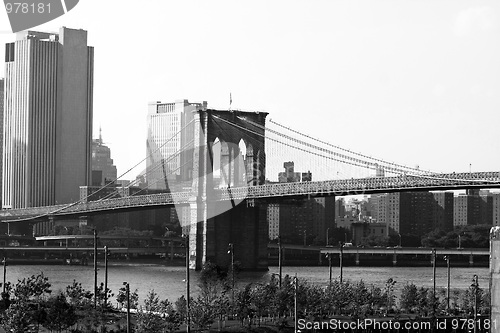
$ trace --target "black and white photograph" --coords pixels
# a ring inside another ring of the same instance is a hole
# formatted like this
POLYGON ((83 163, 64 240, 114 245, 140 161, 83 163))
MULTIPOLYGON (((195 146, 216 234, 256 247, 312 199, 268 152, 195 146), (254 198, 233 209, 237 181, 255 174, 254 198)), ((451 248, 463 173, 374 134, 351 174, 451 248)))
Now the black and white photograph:
POLYGON ((257 333, 360 332, 500 332, 500 21, 500 2, 493 0, 263 0, 174 0, 4 0, 0 13, 0 54, 4 55, 0 75, 0 332, 137 333, 196 332, 257 333))

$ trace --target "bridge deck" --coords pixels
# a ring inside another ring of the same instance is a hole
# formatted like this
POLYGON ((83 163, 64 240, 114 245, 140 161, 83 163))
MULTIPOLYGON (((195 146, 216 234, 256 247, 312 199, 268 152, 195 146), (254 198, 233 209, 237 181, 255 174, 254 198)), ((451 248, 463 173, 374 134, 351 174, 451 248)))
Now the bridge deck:
MULTIPOLYGON (((423 175, 413 176, 407 175, 395 177, 374 177, 368 178, 307 182, 269 184, 246 187, 215 189, 208 193, 207 201, 235 200, 286 197, 342 195, 421 190, 443 190, 473 188, 491 188, 500 187, 500 177, 499 172, 478 172, 474 173, 460 173, 423 175)), ((0 221, 21 221, 25 219, 34 219, 38 217, 69 215, 75 216, 94 213, 119 211, 124 210, 161 206, 184 205, 189 204, 190 200, 198 197, 197 193, 187 192, 176 192, 174 193, 152 194, 109 199, 97 201, 81 202, 65 205, 60 205, 19 209, 7 209, 0 212, 0 221)))

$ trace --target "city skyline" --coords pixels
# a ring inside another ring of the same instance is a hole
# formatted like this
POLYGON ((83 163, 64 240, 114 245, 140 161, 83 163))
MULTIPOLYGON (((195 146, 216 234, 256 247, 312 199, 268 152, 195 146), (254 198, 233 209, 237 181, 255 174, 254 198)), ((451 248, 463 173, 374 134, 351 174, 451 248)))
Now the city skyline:
MULTIPOLYGON (((99 6, 104 14, 97 13, 93 3, 83 2, 62 17, 33 29, 39 31, 55 31, 61 26, 87 30, 89 41, 99 52, 96 56, 94 98, 94 138, 101 125, 120 174, 145 154, 147 107, 149 101, 187 99, 192 102, 206 100, 210 108, 228 109, 232 96, 232 109, 270 112, 270 118, 301 131, 346 148, 411 166, 418 164, 421 168, 447 172, 499 170, 500 162, 495 153, 500 147, 495 137, 495 125, 499 120, 500 97, 494 94, 500 89, 498 57, 499 4, 494 1, 421 3, 329 3, 321 1, 313 4, 302 2, 264 4, 256 2, 237 5, 227 2, 172 4, 149 2, 148 7, 132 8, 111 1, 99 6), (114 13, 112 21, 117 28, 109 28, 110 13, 114 13), (166 13, 176 13, 165 20, 166 13)), ((1 47, 13 40, 13 34, 1 33, 1 47)), ((9 30, 6 13, 5 20, 0 20, 0 31, 9 30)), ((124 177, 134 179, 136 173, 124 177)), ((1 68, 0 77, 6 76, 1 68)))

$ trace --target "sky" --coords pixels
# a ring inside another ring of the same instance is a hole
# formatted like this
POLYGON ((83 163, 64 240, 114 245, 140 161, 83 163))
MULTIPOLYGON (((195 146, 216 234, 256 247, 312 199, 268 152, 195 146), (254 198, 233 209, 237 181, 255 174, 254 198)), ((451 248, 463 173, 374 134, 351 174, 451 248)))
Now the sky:
MULTIPOLYGON (((88 44, 95 47, 94 88, 94 138, 101 127, 104 141, 111 149, 119 175, 146 155, 146 118, 148 101, 171 102, 187 98, 190 102, 207 101, 209 108, 228 109, 230 93, 233 109, 269 112, 268 118, 336 145, 397 163, 445 172, 500 171, 500 141, 497 129, 500 123, 500 4, 499 0, 407 1, 398 0, 336 1, 327 0, 248 1, 82 0, 69 13, 31 30, 58 31, 60 26, 88 30, 88 44)), ((5 11, 0 11, 0 54, 4 54, 4 43, 14 41, 5 11)), ((4 66, 0 66, 0 77, 4 77, 4 66)))

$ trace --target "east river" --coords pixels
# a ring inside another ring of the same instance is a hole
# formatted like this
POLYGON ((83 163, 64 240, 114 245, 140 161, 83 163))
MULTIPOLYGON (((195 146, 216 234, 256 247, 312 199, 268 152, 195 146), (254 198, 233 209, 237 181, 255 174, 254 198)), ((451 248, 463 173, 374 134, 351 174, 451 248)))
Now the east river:
MULTIPOLYGON (((129 282, 132 291, 137 289, 141 303, 148 291, 154 289, 162 299, 167 298, 172 302, 185 293, 185 267, 134 263, 111 263, 108 268, 108 286, 116 296, 124 282, 129 282)), ((368 285, 372 284, 381 287, 387 279, 392 278, 397 282, 395 286, 397 295, 406 282, 414 283, 418 287, 423 286, 429 288, 433 286, 432 276, 433 272, 432 267, 343 267, 343 279, 356 282, 361 279, 368 285)), ((82 283, 83 288, 93 291, 94 279, 94 271, 93 266, 41 265, 13 265, 7 267, 7 281, 14 283, 19 279, 43 272, 51 284, 53 292, 63 290, 75 280, 82 283)), ((451 267, 451 289, 467 289, 471 284, 474 273, 478 275, 480 287, 486 290, 489 288, 489 268, 457 268, 451 267)), ((283 275, 288 274, 319 285, 327 285, 329 276, 328 267, 283 267, 283 275)), ((269 267, 269 272, 242 272, 237 279, 237 284, 241 285, 252 282, 256 283, 269 281, 272 274, 278 274, 278 267, 269 267)), ((436 288, 446 288, 447 282, 447 269, 439 266, 436 271, 436 288)), ((199 272, 191 271, 191 283, 192 297, 197 291, 199 272)), ((98 265, 98 283, 104 282, 104 266, 98 265)), ((336 267, 331 271, 334 279, 339 277, 340 269, 336 267)))

